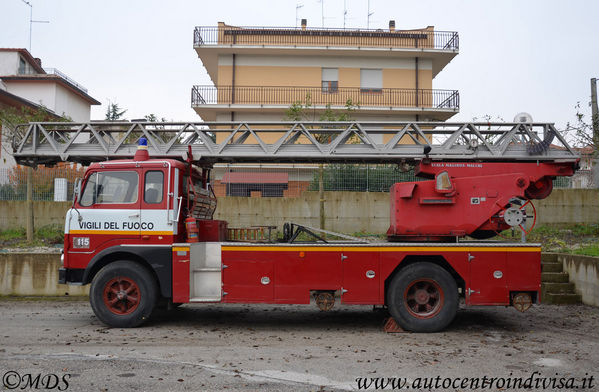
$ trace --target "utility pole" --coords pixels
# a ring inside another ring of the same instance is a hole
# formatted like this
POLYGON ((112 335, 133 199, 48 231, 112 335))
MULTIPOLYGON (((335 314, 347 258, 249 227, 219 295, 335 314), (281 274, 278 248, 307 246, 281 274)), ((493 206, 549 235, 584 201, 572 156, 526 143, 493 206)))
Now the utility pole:
POLYGON ((591 102, 592 118, 593 140, 594 144, 597 145, 599 140, 599 117, 597 97, 597 78, 591 78, 591 102))
POLYGON ((591 78, 591 111, 592 133, 592 145, 595 150, 593 152, 595 157, 593 158, 592 167, 592 180, 594 188, 599 188, 599 158, 596 151, 599 147, 599 115, 597 97, 597 78, 591 78))

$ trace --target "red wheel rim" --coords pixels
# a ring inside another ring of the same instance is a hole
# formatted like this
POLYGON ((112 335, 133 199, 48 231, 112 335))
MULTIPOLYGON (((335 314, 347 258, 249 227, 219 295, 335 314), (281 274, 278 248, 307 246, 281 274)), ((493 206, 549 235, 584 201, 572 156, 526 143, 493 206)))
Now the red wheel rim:
POLYGON ((138 285, 131 279, 126 277, 116 277, 107 282, 104 289, 103 296, 104 302, 107 308, 113 313, 120 315, 126 315, 131 313, 136 310, 140 303, 141 295, 138 285))
POLYGON ((444 299, 443 291, 438 283, 431 279, 419 279, 410 283, 407 287, 404 293, 404 303, 407 310, 411 315, 417 318, 425 319, 433 317, 439 313, 443 307, 444 299))

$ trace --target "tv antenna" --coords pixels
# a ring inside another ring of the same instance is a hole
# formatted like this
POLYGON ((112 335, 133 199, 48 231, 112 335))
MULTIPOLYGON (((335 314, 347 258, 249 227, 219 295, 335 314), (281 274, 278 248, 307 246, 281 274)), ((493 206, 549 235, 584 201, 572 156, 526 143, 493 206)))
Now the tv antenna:
POLYGON ((326 27, 325 26, 325 19, 330 19, 333 17, 325 17, 324 12, 324 0, 319 0, 317 1, 321 3, 321 10, 322 28, 326 27))
POLYGON ((370 19, 370 17, 375 13, 370 11, 370 0, 368 0, 367 20, 367 29, 369 29, 370 19))
POLYGON ((321 16, 322 24, 322 28, 324 28, 324 19, 325 21, 324 12, 324 0, 318 0, 321 4, 321 16))
POLYGON ((296 7, 296 24, 295 26, 297 29, 298 25, 298 13, 299 9, 303 8, 304 6, 303 4, 297 3, 295 9, 296 7))
POLYGON ((343 27, 345 30, 346 26, 346 18, 348 13, 347 8, 346 0, 344 0, 344 4, 343 21, 343 27))
POLYGON ((24 3, 30 7, 30 21, 29 40, 29 52, 31 52, 32 32, 32 27, 33 23, 50 23, 49 21, 39 20, 33 20, 32 15, 32 11, 33 7, 31 3, 30 2, 25 0, 20 0, 24 3))

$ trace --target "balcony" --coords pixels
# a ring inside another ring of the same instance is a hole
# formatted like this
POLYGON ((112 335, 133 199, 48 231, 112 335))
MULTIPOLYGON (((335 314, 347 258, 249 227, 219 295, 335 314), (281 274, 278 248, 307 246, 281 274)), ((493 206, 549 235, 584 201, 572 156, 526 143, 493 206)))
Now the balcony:
POLYGON ((212 80, 216 84, 218 80, 218 59, 220 55, 246 55, 303 56, 334 57, 338 58, 375 57, 402 58, 424 58, 432 60, 433 78, 459 53, 459 36, 457 32, 449 31, 435 31, 433 27, 412 30, 352 29, 273 27, 235 27, 221 23, 217 26, 195 26, 193 40, 195 49, 212 80))
POLYGON ((386 88, 372 90, 366 90, 359 88, 336 87, 332 89, 320 87, 256 86, 215 86, 197 85, 192 88, 191 99, 192 106, 205 120, 213 115, 206 114, 215 110, 226 111, 242 110, 247 111, 257 110, 262 111, 282 111, 288 108, 291 104, 299 102, 303 104, 309 101, 311 109, 324 110, 328 105, 332 108, 341 109, 349 102, 358 107, 361 112, 366 112, 388 114, 394 112, 402 112, 406 114, 435 113, 438 119, 445 120, 459 111, 459 92, 455 90, 386 88))
POLYGON ((370 48, 401 48, 449 50, 454 51, 459 50, 459 38, 457 32, 445 31, 434 31, 431 26, 424 29, 387 31, 380 29, 346 29, 275 27, 236 27, 223 24, 218 26, 197 26, 194 31, 194 46, 218 45, 261 46, 326 47, 370 48))

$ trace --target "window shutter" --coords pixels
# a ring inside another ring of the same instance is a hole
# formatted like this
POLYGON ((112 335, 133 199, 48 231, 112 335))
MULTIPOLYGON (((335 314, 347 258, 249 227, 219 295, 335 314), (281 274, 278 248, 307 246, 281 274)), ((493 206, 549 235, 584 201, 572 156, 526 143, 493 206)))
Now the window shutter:
POLYGON ((322 68, 322 81, 338 81, 338 68, 322 68))
POLYGON ((370 90, 379 90, 383 88, 382 75, 382 69, 360 69, 360 85, 361 89, 370 90))

